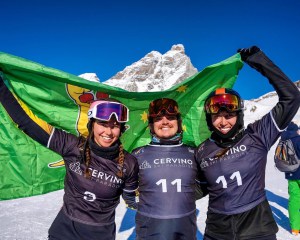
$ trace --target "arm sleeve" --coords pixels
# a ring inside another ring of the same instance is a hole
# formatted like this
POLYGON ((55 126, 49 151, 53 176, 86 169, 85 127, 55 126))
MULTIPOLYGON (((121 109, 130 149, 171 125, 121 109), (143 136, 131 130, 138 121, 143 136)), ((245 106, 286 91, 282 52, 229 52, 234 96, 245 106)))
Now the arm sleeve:
POLYGON ((126 152, 125 157, 125 161, 126 167, 127 169, 125 182, 124 187, 123 189, 128 192, 131 192, 137 189, 138 187, 138 178, 139 168, 137 160, 133 155, 126 152))
POLYGON ((126 206, 132 209, 137 209, 138 195, 139 195, 138 190, 138 173, 139 169, 137 160, 132 154, 126 153, 125 157, 127 166, 131 170, 127 176, 125 181, 125 185, 123 189, 122 197, 124 200, 126 204, 126 206))
POLYGON ((275 64, 261 51, 248 57, 245 61, 249 66, 255 69, 268 79, 270 83, 274 88, 278 95, 279 101, 276 105, 272 110, 272 114, 275 121, 279 129, 282 130, 286 128, 297 112, 299 108, 300 102, 300 93, 298 89, 295 85, 275 64))
POLYGON ((196 193, 195 197, 196 195, 196 200, 198 200, 204 197, 208 194, 207 185, 207 183, 205 182, 201 182, 196 180, 196 185, 195 189, 196 193))
MULTIPOLYGON (((49 124, 49 132, 45 130, 27 114, 14 96, 5 84, 1 76, 0 77, 0 101, 3 106, 13 121, 17 124, 19 129, 20 129, 34 140, 47 147, 48 141, 50 137, 50 129, 52 129, 49 124)), ((43 121, 39 119, 41 123, 43 121)))
POLYGON ((137 209, 138 197, 138 192, 137 190, 133 191, 129 191, 123 190, 122 197, 123 198, 125 202, 127 207, 135 210, 137 209))
POLYGON ((204 197, 208 194, 207 182, 202 170, 201 169, 201 168, 197 161, 197 163, 198 175, 196 181, 195 192, 196 200, 198 200, 204 197))

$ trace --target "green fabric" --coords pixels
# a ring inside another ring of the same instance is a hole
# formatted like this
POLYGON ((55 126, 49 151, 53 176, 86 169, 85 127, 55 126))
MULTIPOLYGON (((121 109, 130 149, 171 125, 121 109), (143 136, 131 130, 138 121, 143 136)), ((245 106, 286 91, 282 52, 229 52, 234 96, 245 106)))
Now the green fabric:
POLYGON ((300 180, 288 180, 288 184, 289 200, 288 206, 289 216, 290 226, 292 230, 300 230, 300 180))
MULTIPOLYGON (((238 53, 221 62, 207 67, 202 71, 166 91, 156 92, 129 92, 97 82, 91 82, 71 74, 47 67, 31 61, 0 52, 0 68, 6 84, 15 95, 37 116, 53 126, 63 129, 76 135, 83 134, 86 130, 86 114, 91 96, 95 99, 108 95, 120 101, 129 107, 130 113, 129 129, 123 134, 122 139, 125 149, 129 151, 150 141, 149 129, 147 125, 147 110, 150 101, 157 98, 166 97, 177 100, 183 119, 184 136, 183 142, 190 145, 196 146, 209 136, 209 132, 206 126, 205 117, 203 113, 203 101, 208 94, 217 87, 232 87, 243 64, 238 53)), ((61 157, 35 142, 17 129, 1 105, 0 107, 0 200, 36 195, 45 193, 63 188, 63 181, 65 173, 64 167, 51 167, 47 165, 61 160, 61 157)))

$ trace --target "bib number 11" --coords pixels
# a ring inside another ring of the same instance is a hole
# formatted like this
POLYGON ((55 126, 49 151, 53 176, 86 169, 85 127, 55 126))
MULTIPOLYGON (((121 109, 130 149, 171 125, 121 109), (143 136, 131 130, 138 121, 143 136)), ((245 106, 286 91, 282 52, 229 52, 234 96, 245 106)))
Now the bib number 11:
MULTIPOLYGON (((235 177, 237 181, 237 185, 240 186, 242 185, 242 181, 241 176, 239 171, 235 172, 230 176, 230 178, 232 181, 235 177)), ((223 188, 227 188, 227 182, 224 176, 219 176, 217 180, 216 179, 216 183, 218 183, 222 182, 223 188)))
MULTIPOLYGON (((155 183, 157 184, 155 185, 162 185, 162 192, 167 192, 167 180, 165 179, 161 179, 155 183)), ((170 185, 176 185, 176 188, 177 192, 181 192, 181 179, 176 179, 170 183, 172 184, 170 185)))

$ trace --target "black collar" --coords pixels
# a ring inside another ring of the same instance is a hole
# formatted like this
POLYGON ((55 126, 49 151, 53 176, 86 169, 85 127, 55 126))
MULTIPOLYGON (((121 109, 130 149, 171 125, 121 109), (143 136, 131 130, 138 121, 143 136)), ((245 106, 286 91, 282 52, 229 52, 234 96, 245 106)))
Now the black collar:
POLYGON ((112 146, 108 147, 104 147, 100 146, 99 145, 95 143, 93 139, 89 139, 89 144, 92 152, 99 156, 104 158, 106 159, 113 160, 117 158, 118 158, 119 154, 119 148, 120 144, 121 144, 119 140, 115 142, 112 146))
POLYGON ((240 131, 232 137, 230 138, 223 138, 218 134, 217 134, 214 132, 212 132, 210 139, 216 143, 219 147, 224 148, 232 147, 234 145, 243 137, 245 131, 243 130, 245 129, 240 129, 240 131))

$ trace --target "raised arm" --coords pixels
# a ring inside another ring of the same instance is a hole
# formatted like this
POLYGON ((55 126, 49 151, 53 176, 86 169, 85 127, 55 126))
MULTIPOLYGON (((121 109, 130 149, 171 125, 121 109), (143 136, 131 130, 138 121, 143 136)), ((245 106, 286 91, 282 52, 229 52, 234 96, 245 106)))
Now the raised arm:
POLYGON ((20 129, 29 136, 36 141, 45 146, 47 146, 51 131, 52 127, 42 120, 33 115, 32 112, 26 113, 24 109, 22 108, 20 104, 5 84, 1 76, 0 77, 0 101, 3 106, 13 121, 17 124, 19 129, 20 129))
POLYGON ((272 110, 272 114, 275 121, 278 127, 282 130, 286 128, 293 118, 297 112, 299 108, 300 102, 300 93, 298 89, 295 85, 281 70, 281 69, 274 64, 258 47, 254 46, 250 48, 239 49, 238 51, 240 54, 243 61, 247 63, 250 67, 254 68, 264 76, 267 77, 270 83, 274 88, 278 95, 279 101, 276 105, 272 110))

